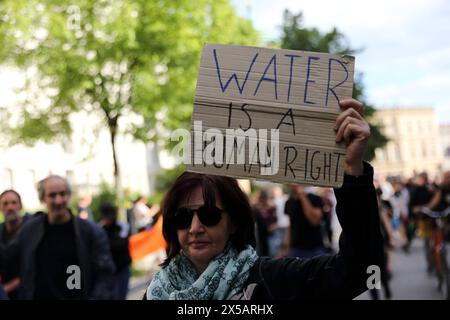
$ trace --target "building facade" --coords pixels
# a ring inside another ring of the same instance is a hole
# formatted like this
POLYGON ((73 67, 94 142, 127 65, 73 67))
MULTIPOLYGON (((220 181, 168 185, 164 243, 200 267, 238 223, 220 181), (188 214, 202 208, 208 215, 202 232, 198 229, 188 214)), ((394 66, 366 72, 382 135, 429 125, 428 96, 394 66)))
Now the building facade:
POLYGON ((450 170, 450 124, 443 124, 441 125, 440 126, 440 138, 442 147, 443 157, 443 170, 447 171, 450 170))
POLYGON ((374 122, 378 123, 381 127, 383 132, 390 140, 384 148, 376 150, 376 157, 372 163, 377 174, 384 177, 395 176, 406 178, 410 177, 416 173, 426 171, 432 178, 443 170, 443 155, 440 137, 438 120, 433 108, 393 108, 391 109, 378 109, 374 117, 374 122))

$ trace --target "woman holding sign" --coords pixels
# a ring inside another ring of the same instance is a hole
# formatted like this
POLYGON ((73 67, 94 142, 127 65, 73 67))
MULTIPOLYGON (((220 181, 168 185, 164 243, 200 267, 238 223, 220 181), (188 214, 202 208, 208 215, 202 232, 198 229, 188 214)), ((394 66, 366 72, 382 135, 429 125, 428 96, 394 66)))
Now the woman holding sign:
POLYGON ((184 299, 202 300, 221 299, 351 299, 366 291, 371 283, 377 265, 381 265, 383 252, 375 190, 372 182, 373 168, 362 160, 370 133, 369 126, 362 116, 363 105, 352 98, 339 102, 343 111, 336 120, 336 142, 344 141, 346 145, 345 175, 343 187, 334 190, 337 198, 337 214, 343 230, 340 241, 340 251, 337 255, 323 256, 305 260, 290 258, 273 259, 257 256, 255 249, 254 223, 250 206, 246 195, 242 192, 235 179, 224 177, 185 172, 176 181, 165 197, 162 206, 164 220, 163 233, 168 245, 168 256, 161 269, 154 277, 146 292, 146 299, 153 300, 184 299))

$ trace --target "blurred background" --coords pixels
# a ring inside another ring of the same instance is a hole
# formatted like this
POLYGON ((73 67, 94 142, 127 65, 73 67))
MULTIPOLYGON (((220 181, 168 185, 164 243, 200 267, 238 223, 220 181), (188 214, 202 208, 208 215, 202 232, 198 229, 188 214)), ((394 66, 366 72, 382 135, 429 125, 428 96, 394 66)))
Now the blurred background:
MULTIPOLYGON (((4 0, 0 3, 0 191, 12 188, 21 193, 25 214, 41 210, 36 189, 37 182, 50 174, 58 174, 67 178, 74 189, 71 205, 75 213, 89 207, 87 218, 98 221, 101 202, 112 201, 120 208, 121 219, 129 222, 139 196, 144 196, 150 229, 160 201, 173 180, 185 169, 176 165, 170 155, 170 132, 178 128, 189 128, 201 50, 204 42, 212 42, 348 54, 356 56, 354 97, 366 104, 366 115, 372 127, 372 139, 366 158, 375 168, 376 182, 386 206, 389 234, 391 299, 441 299, 435 277, 428 272, 424 251, 424 241, 412 212, 413 200, 421 174, 427 173, 427 189, 432 196, 443 182, 443 173, 450 168, 450 46, 443 35, 450 33, 450 4, 444 0, 380 1, 369 4, 351 0, 302 2, 295 1, 229 0, 170 1, 166 0, 78 0, 74 1, 4 0), (401 229, 395 209, 399 195, 407 194, 402 200, 409 218, 401 229)), ((164 251, 156 247, 147 252, 147 259, 134 259, 129 298, 140 298, 149 280, 164 257, 164 251)), ((261 191, 269 191, 274 206, 286 200, 288 190, 280 186, 254 181, 241 182, 256 204, 261 191)), ((328 208, 329 217, 323 221, 324 241, 334 250, 340 230, 332 209, 328 208)), ((327 199, 333 208, 332 195, 317 189, 308 190, 327 199)), ((269 234, 277 227, 266 225, 269 234)), ((368 293, 359 299, 372 299, 368 293)))

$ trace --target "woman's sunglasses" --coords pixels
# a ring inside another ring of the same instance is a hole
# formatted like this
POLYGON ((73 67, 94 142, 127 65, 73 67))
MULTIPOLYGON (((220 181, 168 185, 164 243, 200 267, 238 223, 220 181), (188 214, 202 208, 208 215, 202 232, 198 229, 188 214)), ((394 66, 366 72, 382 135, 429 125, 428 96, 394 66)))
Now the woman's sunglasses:
POLYGON ((175 213, 175 227, 180 230, 189 228, 192 222, 193 216, 196 211, 197 217, 203 225, 207 227, 211 227, 216 225, 220 222, 222 215, 223 209, 218 208, 215 206, 201 206, 201 207, 194 209, 183 207, 178 208, 175 213))

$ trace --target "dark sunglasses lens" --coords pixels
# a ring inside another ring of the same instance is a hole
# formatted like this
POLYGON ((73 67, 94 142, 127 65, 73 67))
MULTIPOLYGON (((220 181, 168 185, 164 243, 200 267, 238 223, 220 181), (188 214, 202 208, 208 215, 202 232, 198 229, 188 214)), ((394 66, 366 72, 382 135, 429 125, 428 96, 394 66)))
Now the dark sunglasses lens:
POLYGON ((189 227, 192 221, 193 213, 193 212, 186 208, 179 208, 175 214, 175 225, 177 229, 185 229, 189 227))
POLYGON ((202 206, 204 207, 201 207, 197 210, 199 219, 200 219, 201 223, 208 227, 217 225, 220 222, 221 218, 221 212, 223 211, 216 207, 208 207, 202 206))

